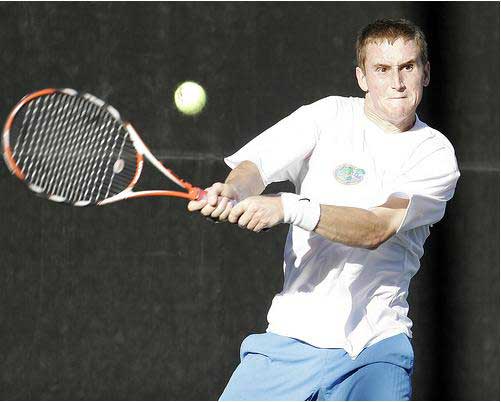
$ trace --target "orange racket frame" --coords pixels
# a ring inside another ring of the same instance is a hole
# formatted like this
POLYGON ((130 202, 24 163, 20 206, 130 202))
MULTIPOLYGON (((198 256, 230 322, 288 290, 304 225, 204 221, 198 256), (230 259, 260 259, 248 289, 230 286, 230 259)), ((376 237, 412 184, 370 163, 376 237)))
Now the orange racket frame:
MULTIPOLYGON (((168 196, 181 198, 191 200, 200 200, 206 198, 206 191, 182 179, 167 168, 155 157, 144 143, 131 123, 122 120, 118 111, 114 108, 98 98, 89 94, 82 94, 83 97, 101 107, 105 107, 123 126, 127 131, 131 139, 136 150, 136 170, 133 178, 124 190, 113 196, 97 202, 94 205, 104 205, 126 199, 133 198, 159 196, 168 196), (144 157, 158 169, 161 173, 186 191, 158 190, 150 190, 133 192, 133 189, 139 179, 144 163, 144 157)), ((70 88, 61 89, 47 88, 27 95, 21 99, 9 114, 5 123, 2 136, 4 159, 10 171, 21 180, 25 182, 25 175, 13 156, 13 154, 10 144, 10 131, 13 125, 15 117, 19 110, 29 102, 37 98, 59 92, 72 96, 77 96, 78 92, 70 88)), ((83 200, 71 204, 78 206, 83 206, 90 205, 92 202, 83 200)), ((48 195, 48 198, 53 201, 59 202, 66 201, 61 197, 48 195)), ((38 192, 36 188, 27 183, 31 190, 38 192)))

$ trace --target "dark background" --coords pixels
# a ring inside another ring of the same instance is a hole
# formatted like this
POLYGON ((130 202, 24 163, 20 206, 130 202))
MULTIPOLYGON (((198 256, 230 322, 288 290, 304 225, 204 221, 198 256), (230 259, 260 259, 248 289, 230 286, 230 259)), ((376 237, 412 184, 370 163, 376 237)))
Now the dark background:
MULTIPOLYGON (((412 281, 409 300, 415 351, 414 399, 499 400, 499 6, 498 2, 416 3, 351 3, 0 3, 0 109, 3 119, 23 94, 46 87, 68 87, 92 93, 112 104, 133 123, 154 152, 181 176, 203 187, 224 179, 228 171, 221 159, 300 106, 329 95, 362 96, 354 77, 354 39, 359 28, 379 17, 407 17, 422 26, 429 41, 432 78, 419 111, 420 118, 446 134, 455 147, 462 176, 442 222, 432 228, 419 274, 412 281), (174 88, 185 79, 200 82, 208 92, 208 105, 200 116, 189 118, 177 112, 172 102, 174 88)), ((238 362, 239 344, 247 334, 265 331, 267 308, 282 285, 282 253, 286 226, 258 235, 226 224, 215 225, 185 210, 187 203, 178 199, 141 199, 100 208, 71 208, 36 198, 1 163, 0 176, 0 399, 129 399, 216 400, 238 362)), ((268 191, 291 187, 280 183, 268 191)))

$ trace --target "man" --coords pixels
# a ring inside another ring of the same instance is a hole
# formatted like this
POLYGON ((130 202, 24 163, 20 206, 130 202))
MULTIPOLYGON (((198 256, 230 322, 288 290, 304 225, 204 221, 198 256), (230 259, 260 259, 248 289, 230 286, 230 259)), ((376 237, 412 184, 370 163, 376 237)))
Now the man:
POLYGON ((426 41, 420 28, 405 20, 379 20, 363 29, 358 36, 356 78, 366 98, 329 97, 301 108, 254 139, 225 161, 233 169, 224 183, 216 183, 208 189, 208 201, 190 202, 188 209, 258 232, 282 223, 290 224, 284 255, 284 288, 274 299, 268 315, 267 333, 248 336, 241 346, 241 360, 220 399, 263 399, 410 400, 413 353, 409 339, 412 335, 406 300, 411 277, 417 272, 430 226, 443 218, 447 201, 452 198, 459 173, 453 147, 443 135, 419 120, 415 113, 430 78, 426 41), (284 180, 294 183, 297 194, 259 195, 269 183, 284 180))

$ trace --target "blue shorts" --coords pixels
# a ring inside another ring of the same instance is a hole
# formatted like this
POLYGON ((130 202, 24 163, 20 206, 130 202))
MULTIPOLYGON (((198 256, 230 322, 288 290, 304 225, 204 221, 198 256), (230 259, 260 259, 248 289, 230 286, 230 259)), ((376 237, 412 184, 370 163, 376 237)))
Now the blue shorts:
POLYGON ((241 344, 241 360, 219 400, 411 400, 411 378, 414 356, 411 344, 407 336, 402 334, 385 339, 363 350, 354 360, 342 349, 327 349, 317 348, 299 340, 270 333, 249 335, 241 344))

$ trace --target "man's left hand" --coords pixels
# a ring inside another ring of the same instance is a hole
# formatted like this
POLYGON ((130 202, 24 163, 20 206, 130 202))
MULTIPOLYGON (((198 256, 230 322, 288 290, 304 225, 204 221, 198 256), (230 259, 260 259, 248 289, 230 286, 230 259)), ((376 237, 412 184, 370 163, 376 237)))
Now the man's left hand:
POLYGON ((238 223, 239 226, 255 232, 259 232, 264 229, 270 228, 283 222, 284 217, 282 203, 280 196, 275 194, 273 195, 268 195, 252 196, 245 199, 233 207, 228 217, 228 221, 232 223, 238 223))

